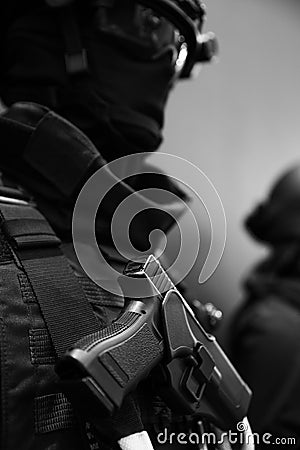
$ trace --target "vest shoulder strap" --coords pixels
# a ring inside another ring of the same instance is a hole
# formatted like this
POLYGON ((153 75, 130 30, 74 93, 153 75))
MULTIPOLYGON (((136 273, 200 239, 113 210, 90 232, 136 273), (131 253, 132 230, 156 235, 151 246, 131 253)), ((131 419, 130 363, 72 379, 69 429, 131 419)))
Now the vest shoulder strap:
POLYGON ((41 311, 52 340, 57 356, 62 356, 69 347, 85 335, 99 331, 100 325, 96 316, 66 258, 60 248, 60 241, 49 224, 41 213, 31 204, 23 200, 2 197, 2 202, 0 206, 0 227, 11 248, 17 264, 27 276, 33 290, 36 294, 41 311))

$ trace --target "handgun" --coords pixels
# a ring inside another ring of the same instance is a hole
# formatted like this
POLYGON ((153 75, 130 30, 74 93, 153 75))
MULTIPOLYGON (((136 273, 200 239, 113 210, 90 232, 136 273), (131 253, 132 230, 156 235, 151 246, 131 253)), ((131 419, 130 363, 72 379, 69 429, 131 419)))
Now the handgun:
POLYGON ((128 299, 120 315, 107 327, 85 337, 74 344, 56 364, 56 370, 61 380, 64 391, 71 401, 88 414, 112 414, 120 407, 125 396, 136 388, 139 383, 150 375, 156 380, 159 394, 170 408, 182 414, 206 414, 214 418, 223 430, 233 429, 246 416, 251 397, 251 391, 235 369, 213 335, 207 333, 196 318, 194 312, 174 284, 158 260, 154 255, 150 255, 145 261, 128 263, 123 276, 130 278, 144 278, 151 287, 146 298, 128 299))

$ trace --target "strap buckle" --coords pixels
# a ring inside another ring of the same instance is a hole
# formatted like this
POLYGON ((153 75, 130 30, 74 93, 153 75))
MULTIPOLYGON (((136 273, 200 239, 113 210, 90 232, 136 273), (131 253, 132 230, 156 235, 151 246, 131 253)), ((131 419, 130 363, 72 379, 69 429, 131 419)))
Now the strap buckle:
POLYGON ((67 73, 70 75, 80 75, 88 72, 88 66, 87 53, 85 48, 82 48, 81 51, 74 53, 65 53, 65 61, 67 73))

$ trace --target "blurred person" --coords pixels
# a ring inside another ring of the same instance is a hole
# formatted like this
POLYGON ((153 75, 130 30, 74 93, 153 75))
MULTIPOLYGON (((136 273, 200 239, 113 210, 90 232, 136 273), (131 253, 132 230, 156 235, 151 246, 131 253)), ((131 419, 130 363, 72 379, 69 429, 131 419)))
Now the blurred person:
MULTIPOLYGON (((260 445, 255 448, 267 448, 268 444, 263 444, 262 439, 263 433, 272 433, 271 441, 274 442, 276 438, 296 438, 297 443, 291 448, 300 448, 300 273, 300 166, 296 165, 282 175, 274 184, 266 200, 257 206, 245 221, 246 229, 254 239, 268 248, 268 255, 256 266, 247 279, 244 286, 246 299, 235 315, 233 321, 232 346, 233 350, 232 357, 233 362, 253 391, 253 396, 249 411, 249 419, 254 431, 261 435, 260 445)), ((286 448, 283 443, 280 448, 286 448)))
MULTIPOLYGON (((114 448, 151 448, 151 444, 144 430, 148 416, 151 426, 170 421, 170 411, 161 404, 140 409, 141 400, 131 396, 117 416, 100 424, 98 431, 76 415, 67 399, 59 389, 54 371, 54 364, 71 328, 80 333, 81 319, 88 328, 93 323, 104 327, 118 315, 124 304, 124 299, 94 285, 82 271, 72 246, 71 225, 72 213, 78 193, 89 176, 108 162, 125 155, 157 150, 161 142, 165 106, 170 91, 180 78, 188 78, 197 62, 209 60, 214 52, 214 39, 201 33, 205 12, 199 0, 167 1, 99 0, 95 1, 67 0, 12 0, 0 4, 0 96, 5 108, 0 120, 1 153, 0 158, 1 177, 0 200, 1 250, 0 255, 1 285, 1 425, 0 429, 2 450, 114 448), (64 335, 55 343, 47 328, 55 327, 65 315, 65 301, 78 302, 81 294, 87 296, 95 314, 74 320, 66 321, 64 335), (135 436, 130 442, 122 440, 129 436, 135 436), (70 271, 68 263, 73 269, 77 279, 70 271)), ((183 198, 184 194, 168 177, 162 175, 129 180, 122 185, 127 194, 149 186, 162 188, 183 198)), ((108 201, 107 210, 97 220, 97 236, 110 258, 111 240, 108 233, 110 210, 108 201)), ((137 224, 135 237, 138 245, 144 247, 148 234, 143 230, 146 220, 137 224)), ((168 218, 157 215, 155 227, 167 231, 172 224, 168 218)))

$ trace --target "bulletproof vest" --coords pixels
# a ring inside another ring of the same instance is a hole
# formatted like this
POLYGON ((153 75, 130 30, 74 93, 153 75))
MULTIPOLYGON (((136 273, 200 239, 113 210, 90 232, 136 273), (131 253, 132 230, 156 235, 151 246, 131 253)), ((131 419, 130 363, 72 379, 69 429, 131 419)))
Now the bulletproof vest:
MULTIPOLYGON (((51 308, 57 302, 57 311, 53 310, 53 320, 60 320, 59 307, 68 308, 68 302, 64 305, 65 296, 75 303, 78 295, 84 297, 88 305, 93 305, 96 326, 104 326, 106 322, 102 305, 118 301, 82 275, 75 275, 60 249, 60 241, 46 220, 33 204, 28 203, 21 198, 7 196, 7 190, 0 188, 0 316, 1 412, 0 445, 2 450, 26 450, 33 449, 72 450, 100 448, 91 430, 86 429, 91 426, 78 418, 59 386, 57 376, 54 370, 57 354, 41 309, 40 297, 47 298, 51 308)), ((63 336, 59 338, 62 350, 65 344, 63 336)), ((82 317, 82 324, 84 328, 86 318, 82 317)), ((70 328, 73 321, 70 317, 70 328)))

